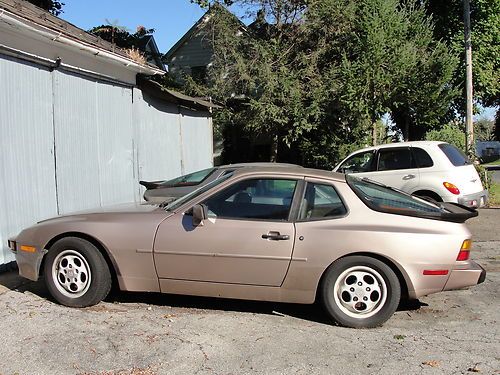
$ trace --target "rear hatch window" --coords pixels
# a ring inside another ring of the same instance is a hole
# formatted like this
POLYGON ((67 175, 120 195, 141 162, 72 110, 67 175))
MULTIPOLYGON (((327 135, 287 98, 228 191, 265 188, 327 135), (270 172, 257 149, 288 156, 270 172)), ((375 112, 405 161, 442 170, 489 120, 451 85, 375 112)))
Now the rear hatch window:
POLYGON ((198 185, 210 176, 217 168, 209 168, 202 170, 198 171, 169 180, 158 184, 158 187, 164 188, 167 187, 172 187, 191 186, 198 185))
POLYGON ((398 190, 370 180, 366 178, 361 179, 347 174, 346 180, 351 188, 362 201, 370 208, 379 212, 402 215, 457 222, 463 222, 469 218, 477 216, 477 211, 452 203, 433 203, 398 190))
POLYGON ((443 143, 444 144, 439 144, 438 146, 443 152, 454 166, 460 166, 467 165, 471 164, 470 160, 467 157, 463 152, 451 144, 443 143))

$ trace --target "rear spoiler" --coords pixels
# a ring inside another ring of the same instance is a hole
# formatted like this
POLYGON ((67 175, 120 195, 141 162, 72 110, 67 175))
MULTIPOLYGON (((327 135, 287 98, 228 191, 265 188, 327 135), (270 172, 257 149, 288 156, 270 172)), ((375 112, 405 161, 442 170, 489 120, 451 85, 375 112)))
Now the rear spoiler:
POLYGON ((139 181, 139 184, 145 187, 149 190, 154 189, 156 189, 160 187, 160 184, 164 181, 150 181, 152 182, 145 181, 141 181, 143 180, 139 181))
POLYGON ((477 210, 456 203, 448 202, 439 202, 437 204, 448 212, 441 213, 441 220, 459 223, 463 223, 467 220, 474 217, 478 216, 477 210))

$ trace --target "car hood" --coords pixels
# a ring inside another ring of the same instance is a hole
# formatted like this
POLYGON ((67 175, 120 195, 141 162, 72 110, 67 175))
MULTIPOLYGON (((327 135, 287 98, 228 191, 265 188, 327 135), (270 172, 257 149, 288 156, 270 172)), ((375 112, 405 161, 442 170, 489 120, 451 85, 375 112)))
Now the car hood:
POLYGON ((59 221, 72 220, 104 215, 123 214, 136 214, 147 213, 162 209, 157 205, 146 203, 137 203, 134 202, 130 203, 126 203, 114 205, 100 207, 78 211, 68 213, 44 220, 38 222, 38 224, 53 221, 59 221))

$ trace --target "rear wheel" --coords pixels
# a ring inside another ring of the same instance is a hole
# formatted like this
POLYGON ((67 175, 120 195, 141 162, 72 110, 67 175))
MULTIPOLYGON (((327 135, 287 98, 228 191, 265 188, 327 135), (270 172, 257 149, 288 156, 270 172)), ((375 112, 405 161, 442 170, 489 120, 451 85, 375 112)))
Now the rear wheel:
POLYGON ((111 287, 111 278, 110 271, 104 258, 97 248, 88 241, 74 237, 67 237, 56 242, 49 251, 46 257, 44 268, 45 281, 48 289, 52 296, 61 304, 72 307, 84 307, 94 305, 103 300, 109 292, 111 287))
POLYGON ((379 260, 364 256, 351 256, 345 258, 341 258, 330 266, 325 275, 320 286, 320 295, 322 304, 329 316, 339 324, 343 326, 357 328, 371 328, 381 325, 391 317, 397 308, 401 297, 401 289, 398 278, 389 266, 379 260))

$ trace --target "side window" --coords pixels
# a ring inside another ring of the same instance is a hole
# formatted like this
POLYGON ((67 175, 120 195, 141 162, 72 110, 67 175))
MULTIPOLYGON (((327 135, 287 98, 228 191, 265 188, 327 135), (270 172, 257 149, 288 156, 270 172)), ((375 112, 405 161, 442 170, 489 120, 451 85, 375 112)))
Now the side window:
POLYGON ((331 218, 345 215, 348 211, 333 186, 329 185, 312 183, 308 183, 305 192, 303 200, 302 200, 299 212, 299 220, 313 220, 331 218))
POLYGON ((372 165, 373 165, 374 151, 366 151, 353 155, 349 158, 340 166, 339 171, 343 173, 351 173, 368 172, 373 170, 372 165))
POLYGON ((283 221, 288 220, 291 205, 297 182, 296 180, 274 179, 251 179, 249 180, 241 181, 234 184, 203 202, 207 207, 209 216, 228 218, 241 219, 278 220, 283 221))
POLYGON ((455 146, 445 143, 437 145, 443 152, 454 166, 460 166, 467 165, 471 164, 471 163, 468 158, 462 151, 458 149, 455 146))
POLYGON ((396 170, 413 168, 412 163, 411 154, 409 148, 389 148, 385 149, 379 149, 378 166, 378 171, 396 170))
POLYGON ((429 154, 424 150, 418 147, 412 147, 413 153, 414 158, 416 159, 416 163, 418 168, 425 168, 432 167, 433 165, 433 161, 429 154))

